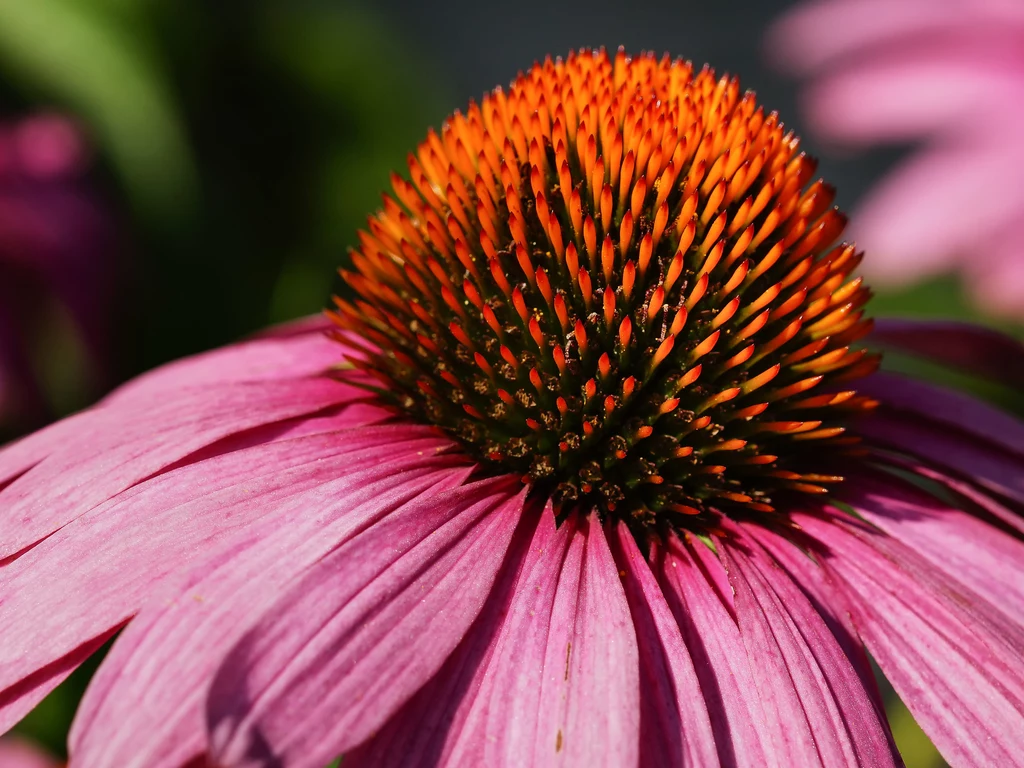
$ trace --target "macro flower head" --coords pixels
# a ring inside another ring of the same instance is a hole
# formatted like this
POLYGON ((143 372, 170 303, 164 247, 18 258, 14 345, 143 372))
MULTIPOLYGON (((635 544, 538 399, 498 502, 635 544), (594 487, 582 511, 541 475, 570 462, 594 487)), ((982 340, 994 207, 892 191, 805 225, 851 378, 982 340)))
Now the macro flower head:
POLYGON ((55 115, 38 115, 0 125, 0 426, 40 424, 49 412, 31 347, 42 342, 31 333, 45 325, 49 314, 64 312, 78 335, 93 376, 98 379, 108 359, 109 309, 112 280, 114 239, 108 217, 82 179, 87 159, 84 139, 72 121, 55 115))
POLYGON ((1017 0, 821 0, 798 5, 780 20, 769 36, 768 50, 778 64, 811 80, 804 99, 812 129, 819 135, 842 144, 920 143, 924 145, 870 193, 853 218, 858 239, 873 254, 867 265, 869 278, 895 285, 949 270, 963 274, 975 299, 988 310, 1018 320, 1024 318, 1024 252, 1017 234, 1024 220, 1024 190, 1008 170, 1024 163, 1024 134, 1018 127, 1024 111, 1024 8, 1017 0))
POLYGON ((837 242, 845 222, 796 138, 734 80, 676 59, 585 51, 537 65, 430 132, 368 226, 343 275, 349 289, 324 321, 306 321, 145 374, 91 408, 0 451, 0 625, 11 629, 0 640, 0 728, 13 723, 119 630, 79 709, 68 743, 72 764, 86 766, 275 765, 320 767, 340 756, 350 765, 898 766, 869 653, 952 764, 1019 765, 1024 720, 1024 523, 1024 424, 966 395, 878 371, 872 340, 1021 385, 1024 348, 997 334, 968 327, 886 323, 872 331, 855 247, 837 242))

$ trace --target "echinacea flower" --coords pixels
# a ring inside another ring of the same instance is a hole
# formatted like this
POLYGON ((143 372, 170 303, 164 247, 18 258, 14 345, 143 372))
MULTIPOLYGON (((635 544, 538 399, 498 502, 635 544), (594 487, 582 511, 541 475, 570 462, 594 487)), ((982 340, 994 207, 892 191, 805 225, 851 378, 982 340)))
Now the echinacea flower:
MULTIPOLYGON (((852 345, 870 332, 854 247, 834 243, 844 223, 795 138, 732 80, 667 59, 584 52, 538 65, 429 134, 362 237, 346 278, 356 297, 338 300, 330 338, 316 320, 164 367, 122 387, 98 405, 6 448, 0 461, 0 728, 10 725, 122 627, 79 708, 68 744, 74 766, 322 766, 341 754, 352 765, 879 766, 899 764, 868 660, 869 652, 948 759, 956 765, 1019 765, 1024 727, 1024 424, 967 396, 875 370, 877 355, 852 345)), ((1024 349, 1003 337, 961 326, 936 356, 929 326, 898 324, 877 330, 879 341, 1011 380, 1020 375, 1024 349)))
POLYGON ((1024 164, 1024 55, 1024 6, 1017 0, 819 0, 799 5, 781 20, 768 39, 771 55, 790 70, 812 77, 805 99, 811 125, 820 135, 843 143, 866 145, 885 142, 923 142, 925 146, 872 192, 852 218, 858 239, 872 254, 868 277, 896 284, 949 270, 964 274, 976 298, 988 310, 1024 320, 1024 253, 1018 234, 1024 222, 1024 190, 1012 170, 1024 164))
POLYGON ((0 426, 9 421, 23 426, 45 418, 48 410, 35 367, 31 346, 42 342, 29 331, 44 325, 44 319, 57 308, 66 313, 80 338, 84 354, 95 373, 105 365, 108 352, 110 291, 113 265, 113 236, 108 218, 83 180, 86 158, 84 142, 77 127, 68 119, 53 115, 37 115, 0 126, 0 426))

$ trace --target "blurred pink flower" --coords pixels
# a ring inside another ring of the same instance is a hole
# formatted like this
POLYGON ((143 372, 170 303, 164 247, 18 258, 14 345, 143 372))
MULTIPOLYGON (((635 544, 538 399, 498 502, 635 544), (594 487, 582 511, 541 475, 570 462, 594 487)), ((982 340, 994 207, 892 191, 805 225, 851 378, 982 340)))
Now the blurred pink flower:
POLYGON ((0 768, 58 768, 61 764, 57 759, 28 740, 15 736, 0 737, 0 768))
POLYGON ((812 79, 804 98, 810 126, 824 138, 851 144, 922 141, 925 147, 880 184, 852 217, 851 234, 874 256, 863 265, 868 279, 897 284, 949 270, 961 271, 975 296, 988 310, 1024 319, 1024 248, 1019 233, 1024 223, 1024 186, 1018 178, 1024 160, 1024 4, 1018 0, 831 0, 802 4, 783 18, 769 34, 769 50, 780 65, 812 79))
POLYGON ((0 422, 27 424, 44 417, 47 409, 33 365, 32 345, 40 340, 32 337, 50 311, 66 311, 80 337, 90 365, 101 370, 108 354, 107 347, 113 238, 109 220, 82 179, 87 160, 83 139, 71 121, 54 115, 40 115, 0 125, 0 422))

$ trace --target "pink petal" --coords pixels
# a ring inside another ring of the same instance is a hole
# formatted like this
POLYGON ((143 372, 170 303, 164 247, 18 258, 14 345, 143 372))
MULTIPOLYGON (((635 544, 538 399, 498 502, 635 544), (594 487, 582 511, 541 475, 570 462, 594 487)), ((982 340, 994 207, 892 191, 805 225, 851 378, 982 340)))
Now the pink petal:
POLYGON ((330 322, 318 318, 307 324, 291 324, 271 330, 264 337, 242 342, 172 362, 136 378, 119 388, 104 400, 104 404, 169 392, 184 387, 213 386, 314 377, 344 362, 345 347, 324 335, 330 322))
POLYGON ((897 47, 911 35, 959 36, 974 26, 995 30, 1024 24, 1024 17, 1016 0, 821 0, 798 5, 779 21, 770 32, 769 47, 778 61, 797 71, 813 71, 847 57, 866 54, 863 49, 879 45, 897 47))
POLYGON ((887 411, 858 420, 856 431, 867 439, 871 445, 896 449, 961 477, 984 489, 988 492, 1024 505, 1024 458, 963 431, 955 431, 944 425, 894 411, 887 411))
POLYGON ((721 764, 725 766, 773 766, 788 768, 788 764, 776 758, 769 735, 771 731, 788 728, 789 724, 778 719, 778 714, 765 708, 756 692, 754 674, 735 619, 731 611, 731 589, 729 599, 714 586, 727 578, 724 569, 700 540, 681 542, 673 537, 655 561, 661 587, 689 650, 707 707, 721 764))
POLYGON ((955 765, 1017 765, 1020 757, 1020 734, 1024 732, 1024 678, 1019 661, 1024 650, 1024 632, 972 592, 946 576, 917 553, 884 534, 875 533, 840 514, 826 520, 798 513, 793 520, 827 548, 818 558, 836 578, 836 584, 851 607, 854 621, 872 654, 908 708, 945 757, 955 765))
POLYGON ((269 516, 247 527, 235 540, 187 569, 151 598, 116 643, 93 680, 78 711, 69 741, 76 766, 134 765, 175 768, 207 751, 204 705, 209 680, 227 652, 274 603, 294 579, 337 546, 399 507, 446 498, 440 495, 463 482, 469 468, 437 466, 437 459, 417 462, 403 462, 409 469, 393 462, 362 471, 350 471, 345 478, 324 482, 313 494, 306 494, 290 513, 269 516))
POLYGON ((850 615, 850 609, 843 595, 830 584, 831 574, 822 570, 806 551, 796 546, 790 539, 765 528, 745 524, 744 528, 774 559, 801 589, 827 625, 855 670, 865 691, 869 694, 878 716, 879 723, 886 729, 891 748, 895 754, 896 747, 889 731, 884 702, 869 657, 850 615))
POLYGON ((964 253, 972 253, 979 231, 998 228, 1024 213, 1024 199, 1012 178, 1006 174, 1006 168, 1024 162, 1024 145, 1014 153, 1014 144, 1006 141, 979 141, 972 145, 952 144, 937 146, 913 157, 885 179, 851 216, 850 236, 875 257, 865 260, 866 275, 891 280, 903 280, 934 273, 954 263, 964 253), (964 200, 984 200, 985 204, 965 208, 964 200))
POLYGON ((113 628, 98 637, 89 639, 67 654, 12 685, 0 691, 0 733, 4 733, 17 723, 62 682, 83 662, 105 643, 117 630, 113 628))
MULTIPOLYGON (((265 337, 232 345, 171 363, 139 377, 121 387, 100 403, 99 408, 135 400, 144 400, 179 395, 179 390, 200 387, 229 387, 233 384, 308 378, 322 373, 342 363, 347 348, 324 335, 334 325, 325 318, 319 316, 269 329, 265 337)), ((0 450, 0 490, 12 479, 60 448, 68 439, 84 433, 90 437, 101 427, 95 420, 95 408, 63 420, 0 450)), ((346 386, 347 398, 364 397, 364 393, 346 386)))
POLYGON ((1001 449, 1019 455, 1024 462, 1024 422, 974 397, 949 389, 897 374, 879 373, 857 382, 857 390, 879 400, 883 407, 875 418, 880 420, 891 419, 893 411, 930 421, 932 426, 949 428, 951 433, 960 432, 966 433, 972 438, 992 443, 1001 449))
POLYGON ((802 99, 812 129, 839 142, 866 143, 916 139, 936 132, 961 138, 964 132, 971 133, 977 130, 972 122, 979 119, 979 113, 989 112, 993 104, 1014 103, 1024 92, 1023 67, 1007 66, 1005 59, 1016 54, 998 47, 1019 46, 1024 34, 1019 34, 1007 40, 991 35, 982 40, 960 42, 955 50, 950 50, 948 41, 937 40, 862 60, 812 84, 802 99))
POLYGON ((67 440, 80 433, 82 428, 88 429, 88 424, 93 418, 93 411, 84 411, 59 421, 5 446, 0 446, 0 492, 15 479, 64 445, 67 440))
POLYGON ((774 740, 774 753, 790 765, 817 765, 882 766, 902 763, 893 752, 871 695, 864 689, 860 677, 823 620, 798 587, 750 537, 742 536, 740 541, 720 540, 722 555, 735 590, 736 612, 741 635, 754 671, 753 679, 766 709, 775 712, 788 727, 767 729, 767 735, 774 740))
MULTIPOLYGON (((392 414, 378 406, 363 402, 344 402, 340 407, 327 410, 324 415, 306 416, 269 424, 229 436, 206 447, 185 459, 194 461, 203 456, 211 456, 248 445, 256 445, 270 440, 323 432, 377 422, 392 418, 392 414), (225 441, 232 441, 230 446, 225 445, 225 441)), ((50 455, 68 450, 68 445, 74 443, 79 451, 87 450, 97 427, 97 409, 93 408, 66 418, 0 449, 0 492, 14 479, 50 455)))
MULTIPOLYGON (((533 515, 527 515, 514 536, 504 567, 477 621, 434 678, 422 687, 371 739, 345 754, 344 761, 349 768, 395 766, 407 768, 441 765, 498 765, 529 761, 534 755, 541 683, 544 677, 543 661, 550 628, 550 616, 564 561, 577 529, 573 518, 557 526, 549 503, 532 530, 530 523, 533 515), (523 658, 535 659, 535 664, 522 664, 523 658)), ((582 536, 577 536, 574 563, 577 574, 583 545, 582 536)))
POLYGON ((985 248, 986 258, 983 263, 979 260, 968 261, 964 266, 970 287, 980 300, 986 311, 1020 321, 1024 319, 1024 251, 1018 238, 1020 223, 1024 218, 1023 212, 1020 217, 1007 222, 1004 231, 995 233, 985 248))
POLYGON ((553 637, 549 637, 545 655, 538 732, 532 765, 563 764, 578 766, 638 766, 640 705, 639 664, 635 633, 621 582, 604 531, 594 514, 582 528, 586 541, 580 578, 562 568, 567 584, 560 581, 551 618, 553 637), (572 627, 571 634, 560 637, 562 629, 572 627), (560 674, 564 649, 564 674, 560 674))
POLYGON ((947 366, 958 368, 993 380, 1014 388, 1024 389, 1024 345, 1016 339, 986 327, 953 321, 921 321, 902 319, 881 319, 876 322, 870 341, 947 366))
POLYGON ((1024 505, 1003 504, 982 491, 968 480, 958 478, 949 473, 913 460, 903 460, 891 456, 887 459, 892 465, 906 469, 914 474, 941 484, 950 492, 954 499, 955 506, 968 512, 972 515, 1004 528, 1012 529, 1024 534, 1024 505))
POLYGON ((571 518, 556 528, 550 505, 544 512, 532 538, 513 548, 506 573, 469 636, 430 683, 370 741, 345 757, 346 766, 463 765, 632 765, 637 760, 639 700, 636 650, 625 601, 609 562, 603 532, 595 523, 571 518), (610 620, 603 626, 601 617, 587 618, 588 605, 610 620), (605 602, 593 602, 602 592, 610 598, 605 602))
POLYGON ((422 428, 392 426, 306 437, 232 453, 156 477, 75 520, 0 571, 0 625, 19 629, 0 636, 0 690, 63 656, 83 642, 125 622, 158 582, 226 535, 245 528, 266 514, 299 508, 303 513, 325 502, 318 487, 334 479, 359 485, 366 477, 356 472, 371 467, 370 477, 397 468, 438 464, 450 466, 456 459, 430 456, 447 442, 422 428))
POLYGON ((208 705, 213 756, 217 761, 240 765, 262 764, 272 755, 290 765, 318 767, 369 737, 439 669, 478 615, 498 573, 523 506, 523 496, 505 479, 485 483, 488 493, 484 498, 444 498, 399 510, 330 554, 298 581, 229 654, 212 685, 208 705))
POLYGON ((718 754, 706 707, 690 655, 676 621, 654 576, 628 528, 620 522, 611 541, 621 570, 638 642, 641 679, 640 765, 711 766, 718 764, 718 754))
POLYGON ((3 513, 0 517, 0 560, 26 548, 101 503, 186 456, 232 434, 319 411, 352 399, 351 389, 325 378, 241 384, 217 390, 191 389, 151 402, 94 409, 90 418, 77 420, 75 429, 48 457, 0 491, 3 513))
POLYGON ((862 517, 919 553, 945 574, 987 599, 992 606, 1024 628, 1024 543, 967 513, 940 501, 896 478, 883 476, 870 477, 856 476, 843 486, 841 497, 862 517))
POLYGON ((58 760, 30 742, 15 736, 0 737, 0 768, 59 768, 60 764, 58 760))

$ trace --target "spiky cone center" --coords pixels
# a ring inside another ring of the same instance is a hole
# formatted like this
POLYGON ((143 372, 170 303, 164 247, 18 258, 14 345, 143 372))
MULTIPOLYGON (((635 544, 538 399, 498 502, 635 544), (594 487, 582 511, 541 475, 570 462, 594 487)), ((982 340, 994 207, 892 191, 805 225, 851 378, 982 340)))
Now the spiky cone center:
POLYGON ((351 363, 380 381, 379 395, 415 417, 439 426, 496 471, 515 472, 552 496, 558 507, 593 506, 636 527, 693 527, 709 509, 769 513, 779 492, 821 493, 840 478, 821 470, 827 457, 852 442, 843 429, 850 416, 871 404, 844 384, 875 369, 876 358, 849 346, 871 329, 861 310, 870 292, 851 276, 861 257, 850 244, 836 245, 846 219, 832 205, 835 191, 820 180, 809 185, 816 163, 798 151, 798 140, 731 80, 668 58, 610 56, 603 52, 570 54, 565 61, 548 60, 450 118, 408 157, 409 179, 392 176, 394 193, 370 222, 343 278, 359 298, 337 300, 332 317, 341 328, 368 342, 351 363))

